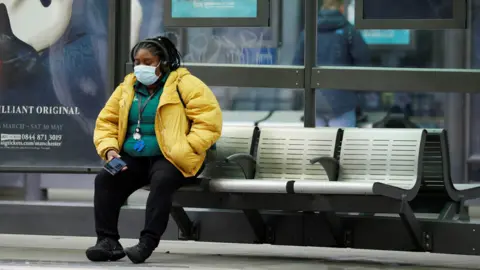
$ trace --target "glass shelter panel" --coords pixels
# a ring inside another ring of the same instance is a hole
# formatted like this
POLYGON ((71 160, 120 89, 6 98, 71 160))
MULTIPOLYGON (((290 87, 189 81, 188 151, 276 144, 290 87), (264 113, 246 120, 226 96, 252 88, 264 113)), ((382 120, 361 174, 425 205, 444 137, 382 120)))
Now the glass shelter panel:
MULTIPOLYGON (((189 63, 215 64, 256 65, 276 66, 281 65, 292 65, 299 33, 303 24, 302 17, 302 1, 297 0, 279 1, 272 1, 271 27, 202 27, 180 28, 166 28, 159 14, 163 14, 163 0, 133 0, 132 5, 132 46, 136 42, 147 37, 165 34, 173 40, 182 53, 184 62, 189 63)), ((253 88, 223 87, 212 87, 224 110, 255 111, 303 111, 303 92, 299 89, 253 88)))
POLYGON ((164 13, 164 0, 132 0, 132 44, 144 38, 162 34, 167 34, 176 39, 184 57, 184 62, 199 63, 224 64, 244 64, 277 65, 291 64, 295 50, 297 38, 303 24, 302 17, 302 1, 298 0, 280 1, 272 1, 271 8, 271 27, 203 27, 175 28, 169 29, 165 27, 162 17, 164 13))
POLYGON ((400 1, 396 0, 363 0, 363 7, 364 19, 452 19, 454 15, 454 9, 453 0, 404 0, 400 1))

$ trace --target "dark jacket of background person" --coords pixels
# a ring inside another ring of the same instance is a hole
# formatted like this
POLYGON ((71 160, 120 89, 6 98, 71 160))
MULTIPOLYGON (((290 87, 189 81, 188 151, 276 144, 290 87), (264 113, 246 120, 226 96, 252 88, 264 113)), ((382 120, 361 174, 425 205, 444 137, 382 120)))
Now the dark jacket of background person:
MULTIPOLYGON (((340 11, 336 10, 322 10, 319 14, 317 29, 317 65, 326 66, 370 66, 370 52, 368 47, 361 35, 346 19, 340 11)), ((318 115, 335 117, 355 109, 357 105, 357 94, 353 91, 333 90, 323 89, 316 92, 316 110, 318 115)), ((293 63, 295 65, 304 65, 304 46, 305 34, 303 30, 300 36, 299 41, 293 63)))

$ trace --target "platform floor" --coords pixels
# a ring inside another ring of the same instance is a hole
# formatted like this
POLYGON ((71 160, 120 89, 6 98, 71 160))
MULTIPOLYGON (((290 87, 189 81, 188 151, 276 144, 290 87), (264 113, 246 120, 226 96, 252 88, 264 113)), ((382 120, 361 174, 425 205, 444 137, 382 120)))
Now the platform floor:
MULTIPOLYGON (((84 251, 88 246, 94 242, 94 238, 82 237, 66 237, 15 235, 0 235, 0 270, 33 269, 39 270, 48 269, 56 270, 69 269, 85 270, 92 269, 210 269, 244 269, 301 270, 306 269, 327 270, 363 270, 386 269, 392 270, 399 269, 409 270, 446 269, 480 269, 480 258, 473 256, 465 256, 419 253, 379 251, 323 248, 284 247, 265 245, 227 244, 169 241, 163 242, 146 264, 134 265, 126 259, 113 263, 103 263, 99 264, 91 263, 85 258, 84 251)), ((126 246, 135 244, 136 240, 130 239, 123 239, 122 244, 126 246)))

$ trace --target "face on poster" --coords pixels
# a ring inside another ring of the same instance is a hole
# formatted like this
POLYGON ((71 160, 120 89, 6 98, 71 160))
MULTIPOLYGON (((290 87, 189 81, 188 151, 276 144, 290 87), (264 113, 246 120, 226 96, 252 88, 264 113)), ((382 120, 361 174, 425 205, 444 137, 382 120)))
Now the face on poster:
POLYGON ((7 87, 11 87, 16 84, 19 80, 23 80, 30 72, 35 70, 37 66, 39 54, 53 44, 58 41, 65 31, 70 21, 72 9, 72 0, 58 1, 53 2, 45 0, 41 1, 37 0, 27 2, 20 0, 0 0, 0 44, 0 60, 2 64, 0 68, 0 75, 2 84, 2 88, 7 87))
POLYGON ((172 18, 257 18, 257 0, 172 0, 172 18))

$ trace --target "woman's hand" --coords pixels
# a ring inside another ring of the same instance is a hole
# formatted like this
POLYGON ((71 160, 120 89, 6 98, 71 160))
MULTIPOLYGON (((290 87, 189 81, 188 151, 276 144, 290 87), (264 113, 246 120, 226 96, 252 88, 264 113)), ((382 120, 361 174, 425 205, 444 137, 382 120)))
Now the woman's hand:
POLYGON ((119 159, 122 157, 114 150, 109 150, 107 153, 107 161, 111 161, 113 158, 117 158, 119 159))
MULTIPOLYGON (((114 158, 115 158, 121 159, 121 156, 114 150, 109 150, 107 153, 107 160, 110 161, 114 158)), ((128 168, 126 167, 125 167, 121 170, 124 171, 128 168)))

